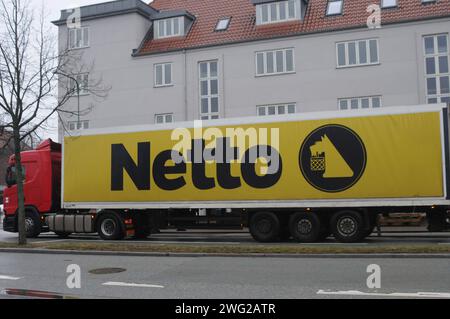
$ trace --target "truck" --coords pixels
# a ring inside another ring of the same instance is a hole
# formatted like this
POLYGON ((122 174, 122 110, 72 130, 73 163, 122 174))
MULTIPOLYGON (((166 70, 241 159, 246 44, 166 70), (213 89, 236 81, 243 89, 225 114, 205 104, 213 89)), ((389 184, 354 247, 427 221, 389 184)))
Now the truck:
MULTIPOLYGON (((236 225, 247 228, 256 241, 269 242, 291 239, 300 242, 318 242, 332 235, 339 242, 359 242, 372 233, 380 214, 421 212, 426 214, 430 231, 445 231, 450 229, 450 205, 449 114, 447 105, 437 104, 326 112, 321 112, 172 123, 156 125, 92 129, 65 136, 62 145, 49 140, 45 141, 34 150, 21 153, 25 175, 26 236, 35 237, 44 232, 55 232, 58 236, 66 237, 73 233, 96 233, 104 240, 118 240, 130 237, 145 238, 155 231, 172 226, 183 228, 198 225, 236 225)), ((13 156, 9 159, 4 194, 4 231, 17 232, 17 191, 15 177, 15 161, 13 156)))

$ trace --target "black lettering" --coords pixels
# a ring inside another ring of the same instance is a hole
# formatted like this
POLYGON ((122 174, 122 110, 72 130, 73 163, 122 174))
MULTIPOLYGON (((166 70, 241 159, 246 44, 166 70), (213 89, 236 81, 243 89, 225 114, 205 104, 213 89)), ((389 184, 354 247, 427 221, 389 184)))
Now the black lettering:
POLYGON ((217 140, 217 148, 222 148, 223 152, 222 151, 223 158, 218 161, 216 165, 217 177, 218 183, 222 188, 227 189, 235 189, 241 187, 241 182, 240 177, 236 177, 232 176, 231 171, 231 166, 230 162, 238 158, 239 149, 236 147, 231 147, 230 138, 222 138, 217 140))
POLYGON ((241 165, 241 172, 242 176, 247 184, 252 187, 260 189, 267 188, 271 187, 277 183, 281 176, 282 170, 282 160, 279 153, 275 149, 270 146, 258 145, 260 146, 255 146, 247 150, 244 155, 244 161, 241 165), (272 165, 275 163, 271 161, 278 156, 278 164, 274 173, 268 174, 260 176, 256 173, 256 160, 259 158, 266 158, 270 165, 272 165), (262 150, 267 148, 267 152, 263 153, 262 150))
POLYGON ((113 144, 111 147, 111 191, 123 191, 124 176, 123 175, 124 170, 126 171, 138 190, 150 190, 150 156, 151 142, 138 143, 138 157, 137 166, 123 144, 113 144))
POLYGON ((165 175, 176 174, 186 174, 186 164, 183 159, 183 161, 179 163, 174 162, 174 166, 166 166, 166 163, 170 160, 178 158, 183 154, 170 150, 166 150, 157 155, 154 161, 153 166, 153 177, 155 182, 158 187, 164 190, 176 190, 181 188, 186 185, 185 177, 181 176, 174 179, 168 179, 165 175))
POLYGON ((202 140, 192 140, 191 158, 192 162, 192 180, 194 185, 197 189, 204 190, 211 189, 215 187, 215 179, 206 176, 206 165, 205 160, 203 156, 205 148, 205 142, 202 138, 202 140), (200 154, 201 149, 201 156, 195 156, 200 154))

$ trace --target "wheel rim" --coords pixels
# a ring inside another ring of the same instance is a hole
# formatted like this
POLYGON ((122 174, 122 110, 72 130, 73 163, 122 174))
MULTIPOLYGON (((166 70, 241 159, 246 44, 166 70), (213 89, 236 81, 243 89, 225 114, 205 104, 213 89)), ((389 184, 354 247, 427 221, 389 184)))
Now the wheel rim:
POLYGON ((102 233, 108 236, 112 236, 114 233, 116 228, 116 224, 114 220, 109 218, 102 221, 101 228, 102 233))
POLYGON ((307 219, 300 219, 297 223, 297 229, 300 234, 306 234, 304 235, 311 233, 313 226, 311 221, 307 219))
POLYGON ((337 225, 338 232, 343 236, 348 237, 354 235, 357 231, 358 225, 357 221, 353 218, 349 216, 345 216, 345 217, 340 218, 337 225))
POLYGON ((272 226, 271 222, 267 219, 260 219, 256 224, 256 228, 259 233, 267 234, 268 233, 272 230, 272 226))
POLYGON ((32 218, 28 217, 26 217, 25 220, 25 230, 28 234, 29 233, 34 229, 34 220, 32 218))

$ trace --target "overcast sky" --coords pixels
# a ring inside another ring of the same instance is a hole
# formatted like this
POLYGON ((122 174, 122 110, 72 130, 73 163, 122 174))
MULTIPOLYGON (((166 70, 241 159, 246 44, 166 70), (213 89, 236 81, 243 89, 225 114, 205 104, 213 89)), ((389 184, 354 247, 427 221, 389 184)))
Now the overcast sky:
MULTIPOLYGON (((110 0, 29 0, 34 9, 40 9, 43 3, 44 4, 46 12, 48 15, 47 19, 49 26, 52 21, 58 19, 60 16, 60 11, 64 9, 74 8, 87 5, 112 1, 110 0)), ((57 140, 57 115, 51 121, 51 126, 55 128, 43 134, 46 136, 42 136, 43 139, 52 138, 53 140, 57 140)), ((56 26, 52 26, 56 32, 57 28, 56 26)), ((36 10, 36 14, 39 15, 39 10, 36 10)), ((151 1, 145 0, 143 1, 148 3, 151 1)))

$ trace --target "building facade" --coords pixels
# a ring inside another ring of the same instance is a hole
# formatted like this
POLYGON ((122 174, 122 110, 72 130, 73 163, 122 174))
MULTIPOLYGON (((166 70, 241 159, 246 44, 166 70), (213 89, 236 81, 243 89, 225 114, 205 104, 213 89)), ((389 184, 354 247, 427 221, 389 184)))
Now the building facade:
MULTIPOLYGON (((237 0, 222 1, 212 0, 155 0, 149 5, 137 0, 120 0, 81 8, 81 27, 72 28, 67 22, 72 11, 63 11, 60 19, 54 22, 59 28, 60 47, 82 53, 84 63, 94 65, 89 74, 81 74, 77 79, 81 84, 80 105, 94 105, 91 111, 79 118, 62 113, 64 125, 68 131, 116 126, 156 124, 160 123, 248 116, 262 116, 313 111, 358 109, 446 102, 450 101, 449 64, 450 0, 237 0), (111 88, 105 100, 99 101, 82 87, 99 78, 111 88), (379 6, 380 27, 368 28, 368 16, 375 17, 378 11, 369 12, 372 4, 379 6)), ((67 110, 76 110, 79 101, 74 95, 65 106, 67 110)))

